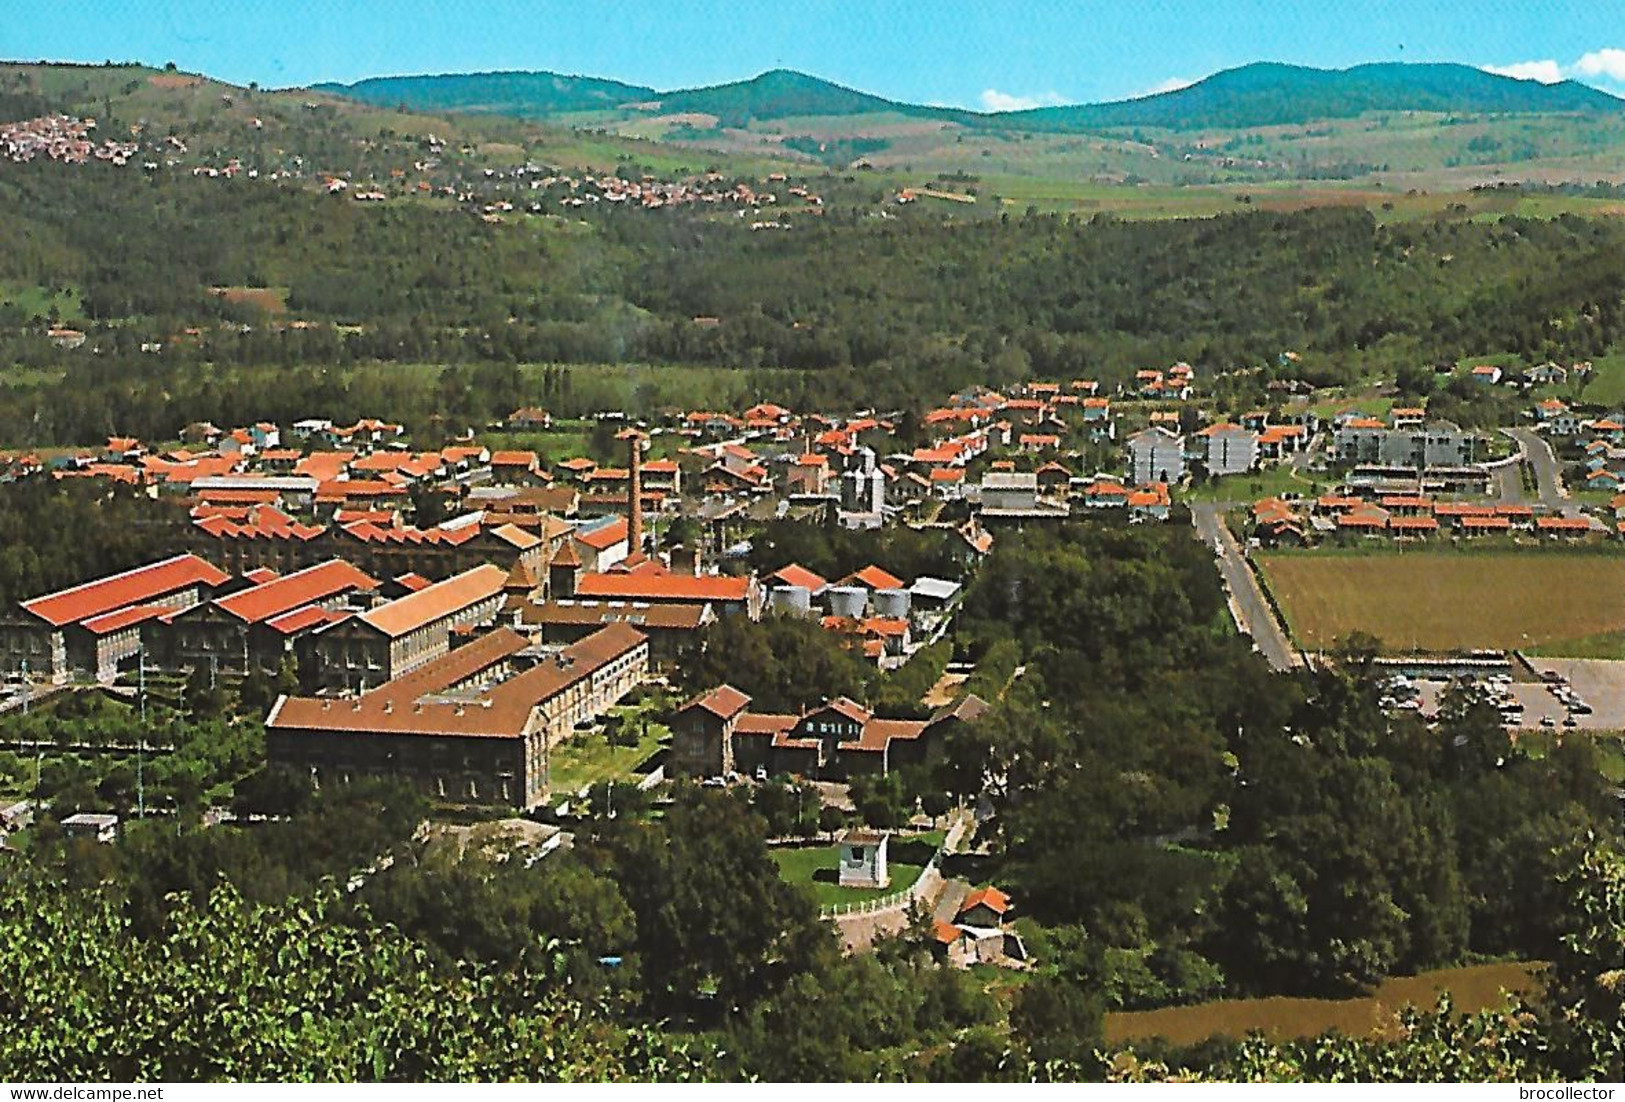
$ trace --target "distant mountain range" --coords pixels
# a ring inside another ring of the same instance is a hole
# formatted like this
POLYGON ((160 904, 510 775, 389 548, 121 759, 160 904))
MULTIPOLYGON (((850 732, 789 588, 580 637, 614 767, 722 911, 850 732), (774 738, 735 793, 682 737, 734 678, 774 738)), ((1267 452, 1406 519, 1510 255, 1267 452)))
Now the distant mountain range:
POLYGON ((1496 75, 1466 65, 1382 63, 1328 70, 1274 63, 1256 63, 1218 73, 1185 88, 1124 101, 991 113, 901 103, 788 70, 772 70, 745 81, 666 92, 609 80, 544 72, 512 72, 371 78, 351 84, 322 83, 314 88, 371 103, 423 111, 460 111, 540 119, 597 113, 714 115, 720 127, 736 128, 791 117, 843 117, 890 113, 956 123, 968 127, 1060 132, 1156 127, 1184 130, 1302 124, 1322 119, 1348 118, 1376 110, 1477 114, 1617 113, 1625 110, 1625 101, 1572 80, 1550 85, 1496 75))

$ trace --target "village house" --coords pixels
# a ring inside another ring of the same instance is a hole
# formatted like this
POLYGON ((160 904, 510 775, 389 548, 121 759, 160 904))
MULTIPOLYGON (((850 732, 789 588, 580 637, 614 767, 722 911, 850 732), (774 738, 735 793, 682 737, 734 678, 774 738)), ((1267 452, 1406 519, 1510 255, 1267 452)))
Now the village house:
POLYGON ((549 411, 536 407, 520 407, 509 415, 505 423, 506 430, 514 432, 549 431, 552 427, 552 417, 549 411))

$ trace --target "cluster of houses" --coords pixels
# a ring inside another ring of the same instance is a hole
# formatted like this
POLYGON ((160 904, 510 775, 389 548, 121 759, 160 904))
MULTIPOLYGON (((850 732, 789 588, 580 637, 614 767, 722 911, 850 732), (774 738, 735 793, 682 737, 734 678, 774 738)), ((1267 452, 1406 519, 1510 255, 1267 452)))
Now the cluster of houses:
POLYGON ((1413 489, 1406 492, 1383 493, 1367 497, 1350 494, 1328 494, 1309 500, 1272 497, 1256 502, 1252 508, 1252 535, 1265 546, 1302 546, 1322 537, 1339 534, 1400 540, 1423 540, 1445 536, 1467 538, 1524 533, 1555 539, 1584 539, 1608 534, 1614 527, 1589 516, 1565 514, 1522 503, 1488 503, 1442 500, 1413 489))
POLYGON ((96 120, 53 114, 0 125, 0 156, 14 163, 23 163, 43 159, 70 164, 83 164, 94 159, 124 167, 138 152, 138 144, 107 139, 97 144, 90 135, 96 127, 96 120))
POLYGON ((1545 434, 1570 460, 1569 470, 1571 483, 1583 489, 1618 494, 1625 490, 1625 411, 1615 410, 1595 416, 1583 415, 1555 397, 1539 402, 1534 409, 1537 429, 1545 434))
MULTIPOLYGON (((776 205, 779 201, 776 191, 756 189, 744 181, 727 182, 720 173, 708 173, 692 180, 664 182, 648 174, 635 181, 612 175, 577 177, 548 175, 529 180, 529 189, 546 192, 562 206, 579 207, 592 203, 621 204, 649 209, 694 205, 725 206, 751 209, 776 205)), ((814 208, 822 207, 822 199, 802 185, 787 185, 786 195, 814 208)), ((769 186, 788 183, 784 175, 776 173, 767 178, 769 186)))

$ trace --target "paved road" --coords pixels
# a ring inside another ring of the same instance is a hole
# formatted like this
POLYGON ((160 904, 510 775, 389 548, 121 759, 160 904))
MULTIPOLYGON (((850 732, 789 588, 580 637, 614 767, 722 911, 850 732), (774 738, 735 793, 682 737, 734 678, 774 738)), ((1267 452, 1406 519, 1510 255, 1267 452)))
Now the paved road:
POLYGON ((1502 430, 1519 444, 1521 453, 1535 475, 1540 504, 1552 509, 1562 509, 1570 503, 1562 484, 1560 466, 1548 442, 1534 430, 1524 428, 1502 430))
POLYGON ((1215 551, 1219 567, 1231 597, 1231 608, 1239 629, 1252 637, 1255 646, 1278 673, 1297 667, 1298 658, 1245 560, 1241 547, 1223 523, 1220 506, 1208 504, 1194 504, 1192 508, 1193 522, 1203 541, 1215 551))
POLYGON ((1506 504, 1517 504, 1523 502, 1522 475, 1522 464, 1513 464, 1493 470, 1490 483, 1494 489, 1497 503, 1506 504))

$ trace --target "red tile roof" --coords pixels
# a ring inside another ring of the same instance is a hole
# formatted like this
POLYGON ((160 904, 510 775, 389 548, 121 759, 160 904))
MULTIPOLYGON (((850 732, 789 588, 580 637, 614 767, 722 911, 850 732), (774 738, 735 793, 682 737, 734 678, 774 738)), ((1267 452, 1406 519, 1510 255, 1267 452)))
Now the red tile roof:
POLYGON ((378 587, 377 581, 343 560, 334 559, 217 600, 214 605, 247 624, 261 623, 306 605, 313 604, 353 590, 371 591, 378 587))
POLYGON ((857 583, 875 590, 888 590, 906 588, 903 580, 875 565, 872 564, 850 574, 842 580, 844 584, 857 583))
POLYGON ((817 574, 795 563, 790 563, 769 576, 769 580, 776 581, 792 586, 800 586, 815 594, 827 587, 828 582, 817 574))
POLYGON ((266 626, 284 635, 294 635, 314 627, 338 622, 348 618, 353 614, 347 611, 323 609, 320 605, 311 604, 272 618, 266 621, 266 626))
POLYGON ((192 586, 218 587, 229 580, 229 575, 196 556, 184 554, 23 602, 21 608, 55 626, 76 623, 135 604, 148 602, 192 586))
POLYGON ((484 564, 361 614, 360 619, 392 638, 399 637, 502 591, 508 572, 493 564, 484 564))
POLYGON ((709 576, 587 573, 577 583, 576 596, 586 598, 743 602, 749 597, 751 578, 739 576, 709 576))
POLYGON ((584 533, 577 534, 575 538, 588 547, 600 552, 607 550, 618 543, 625 542, 629 537, 629 524, 625 518, 619 518, 613 522, 584 533))
POLYGON ((962 915, 980 905, 984 905, 1001 916, 1009 910, 1010 902, 1007 895, 995 887, 989 886, 972 891, 967 895, 960 908, 959 914, 962 915))
POLYGON ((300 697, 282 697, 266 721, 267 729, 321 732, 325 734, 381 734, 510 739, 522 738, 537 708, 624 655, 647 643, 647 636, 623 624, 613 624, 564 649, 564 661, 546 660, 498 684, 474 703, 430 699, 431 695, 466 677, 513 651, 515 633, 503 629, 456 649, 444 657, 353 700, 300 697))
POLYGON ((162 605, 136 605, 82 621, 80 626, 93 634, 104 635, 174 612, 172 608, 162 605))
POLYGON ((723 684, 689 702, 683 709, 700 708, 724 720, 732 719, 744 710, 750 702, 750 697, 729 685, 723 684))

